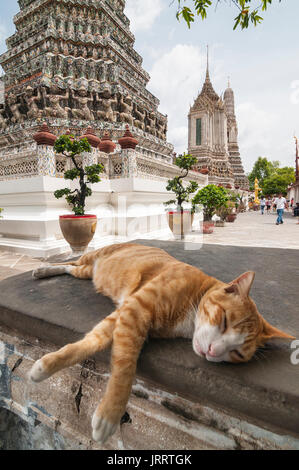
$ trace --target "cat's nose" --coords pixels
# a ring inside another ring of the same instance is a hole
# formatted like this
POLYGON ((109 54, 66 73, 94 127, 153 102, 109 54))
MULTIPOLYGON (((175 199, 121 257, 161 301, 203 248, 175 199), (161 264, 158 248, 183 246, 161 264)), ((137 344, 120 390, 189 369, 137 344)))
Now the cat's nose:
POLYGON ((212 344, 209 345, 208 354, 213 357, 217 357, 217 354, 214 349, 212 344))

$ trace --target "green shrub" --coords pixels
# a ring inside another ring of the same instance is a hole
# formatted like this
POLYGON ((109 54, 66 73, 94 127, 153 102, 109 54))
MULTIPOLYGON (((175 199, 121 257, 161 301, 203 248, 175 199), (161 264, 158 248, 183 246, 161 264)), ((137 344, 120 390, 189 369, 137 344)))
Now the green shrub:
POLYGON ((226 207, 230 197, 229 192, 225 188, 217 186, 213 184, 210 184, 199 190, 193 198, 192 203, 193 207, 199 204, 203 204, 204 214, 204 220, 208 221, 211 220, 214 214, 223 207, 226 207))

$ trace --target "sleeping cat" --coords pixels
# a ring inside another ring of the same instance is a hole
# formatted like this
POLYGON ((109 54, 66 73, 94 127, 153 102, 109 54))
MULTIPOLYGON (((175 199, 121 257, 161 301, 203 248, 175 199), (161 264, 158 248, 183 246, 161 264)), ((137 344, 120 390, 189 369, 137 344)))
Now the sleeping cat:
POLYGON ((56 265, 37 269, 33 274, 36 279, 64 274, 68 274, 81 279, 92 279, 97 291, 111 298, 117 306, 116 310, 97 325, 82 340, 64 347, 58 351, 44 356, 34 364, 30 372, 30 378, 35 382, 42 381, 58 371, 82 361, 113 343, 112 354, 112 371, 104 397, 94 414, 92 419, 93 437, 95 441, 103 444, 115 431, 126 408, 135 374, 138 356, 145 340, 148 335, 164 338, 172 338, 179 337, 192 338, 194 352, 208 361, 242 363, 250 360, 258 347, 273 337, 293 339, 293 337, 273 327, 262 318, 249 294, 254 277, 254 272, 247 272, 228 284, 207 275, 193 266, 180 262, 161 249, 134 244, 115 244, 84 255, 78 261, 64 265, 56 265))

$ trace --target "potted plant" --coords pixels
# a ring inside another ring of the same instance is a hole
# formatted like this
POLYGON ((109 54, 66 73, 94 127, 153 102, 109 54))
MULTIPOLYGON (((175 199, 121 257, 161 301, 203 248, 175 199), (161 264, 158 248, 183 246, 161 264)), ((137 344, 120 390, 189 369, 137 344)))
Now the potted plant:
POLYGON ((213 215, 224 206, 225 206, 229 198, 227 190, 221 186, 217 186, 213 184, 209 184, 197 192, 197 194, 193 197, 192 201, 192 205, 202 204, 203 206, 204 217, 203 224, 203 233, 212 233, 214 229, 214 223, 212 220, 213 215))
POLYGON ((231 200, 230 199, 227 203, 228 210, 229 212, 227 216, 226 217, 226 221, 231 223, 234 222, 237 216, 236 211, 235 213, 236 209, 235 206, 235 202, 231 200))
POLYGON ((2 213, 4 209, 2 208, 0 208, 0 214, 0 218, 4 218, 3 217, 1 214, 2 213))
POLYGON ((57 199, 65 197, 67 202, 71 207, 74 214, 60 216, 59 221, 61 230, 65 238, 70 245, 74 253, 78 254, 84 252, 87 248, 94 235, 97 224, 97 215, 86 215, 85 210, 86 198, 92 195, 92 191, 88 184, 97 183, 100 181, 99 175, 103 170, 102 164, 96 164, 82 168, 77 159, 83 152, 91 152, 91 146, 86 138, 77 140, 71 135, 63 135, 56 140, 54 145, 54 149, 56 153, 63 155, 72 162, 73 168, 64 172, 64 178, 71 181, 78 180, 80 186, 72 190, 68 188, 66 188, 55 191, 54 195, 57 199))
POLYGON ((246 211, 246 205, 244 201, 244 193, 240 194, 238 194, 239 200, 240 202, 239 203, 238 212, 241 213, 246 211))
POLYGON ((216 220, 215 225, 217 227, 224 227, 227 216, 231 213, 231 209, 228 207, 227 203, 226 203, 221 206, 221 207, 217 209, 216 214, 219 218, 220 216, 220 220, 216 220))
POLYGON ((249 210, 253 210, 254 200, 254 196, 252 195, 251 194, 248 198, 248 200, 249 210))
POLYGON ((175 236, 175 237, 184 238, 185 234, 191 232, 193 211, 184 209, 183 204, 188 203, 191 195, 193 193, 198 189, 198 184, 191 180, 187 185, 183 186, 183 179, 186 178, 190 170, 197 162, 197 158, 185 153, 176 157, 174 162, 181 170, 181 175, 177 176, 170 180, 168 180, 167 191, 171 191, 175 194, 175 198, 163 203, 167 206, 175 206, 174 209, 167 211, 168 223, 170 228, 175 236))

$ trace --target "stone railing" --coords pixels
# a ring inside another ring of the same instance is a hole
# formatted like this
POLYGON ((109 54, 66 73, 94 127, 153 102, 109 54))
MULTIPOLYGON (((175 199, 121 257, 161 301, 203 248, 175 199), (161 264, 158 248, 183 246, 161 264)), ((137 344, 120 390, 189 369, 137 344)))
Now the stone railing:
MULTIPOLYGON (((120 153, 113 154, 109 158, 109 175, 110 179, 122 178, 132 176, 140 178, 166 181, 180 174, 180 170, 173 164, 156 159, 156 160, 131 150, 124 150, 120 153)), ((206 176, 194 171, 191 171, 186 179, 195 181, 200 185, 206 184, 207 178, 206 176)))
MULTIPOLYGON (((93 148, 91 153, 82 154, 82 158, 78 158, 79 166, 88 166, 93 164, 100 163, 104 166, 104 171, 101 175, 101 179, 112 179, 134 177, 156 180, 161 180, 165 181, 180 174, 180 170, 169 161, 173 158, 150 151, 141 153, 131 149, 119 151, 113 154, 108 155, 93 148)), ((6 148, 5 152, 0 152, 0 181, 31 177, 39 175, 63 178, 65 171, 73 167, 72 162, 65 157, 54 153, 53 147, 45 145, 36 145, 36 143, 19 147, 6 148)), ((206 184, 207 177, 195 171, 191 171, 187 180, 195 180, 199 185, 206 184)))
MULTIPOLYGON (((107 154, 100 152, 93 148, 91 154, 87 153, 83 155, 83 158, 77 157, 77 160, 80 167, 82 167, 82 160, 85 167, 94 164, 100 163, 104 166, 104 170, 101 174, 101 179, 109 179, 109 163, 107 154)), ((56 167, 56 172, 55 176, 59 178, 63 177, 66 170, 73 168, 74 164, 63 155, 55 155, 56 167)))
POLYGON ((21 146, 16 146, 6 147, 5 150, 0 152, 0 181, 23 178, 39 175, 38 162, 36 151, 36 143, 31 144, 24 144, 21 146))

